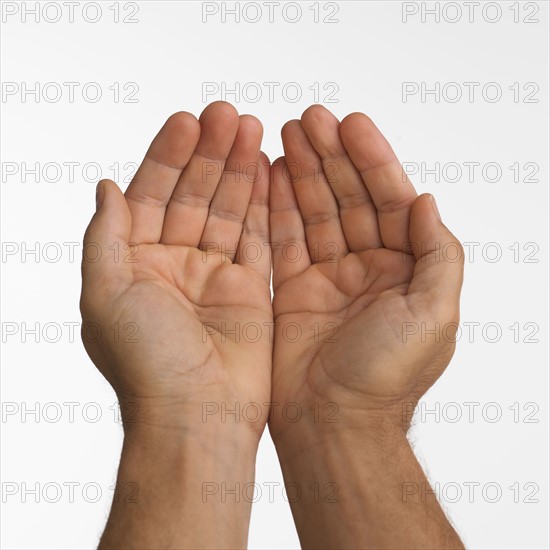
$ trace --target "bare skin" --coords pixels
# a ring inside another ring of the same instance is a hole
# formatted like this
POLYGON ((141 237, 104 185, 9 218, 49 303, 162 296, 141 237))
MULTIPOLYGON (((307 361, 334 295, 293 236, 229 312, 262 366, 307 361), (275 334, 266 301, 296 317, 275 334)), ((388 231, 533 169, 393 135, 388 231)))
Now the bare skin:
POLYGON ((101 327, 103 336, 99 341, 84 332, 86 351, 117 393, 125 426, 125 443, 118 480, 141 485, 138 503, 116 502, 100 547, 195 547, 246 547, 250 503, 223 504, 218 496, 203 501, 203 482, 219 483, 239 478, 243 483, 254 479, 255 452, 268 415, 256 423, 222 422, 217 418, 203 418, 204 406, 269 401, 272 347, 267 329, 258 341, 251 342, 232 332, 239 323, 255 322, 260 326, 272 323, 269 254, 252 263, 241 251, 250 242, 268 243, 268 186, 269 162, 260 152, 262 125, 253 116, 239 116, 231 105, 219 102, 209 105, 198 120, 187 112, 171 116, 157 136, 124 196, 112 181, 101 181, 98 187, 98 210, 86 232, 85 246, 103 251, 99 261, 83 261, 83 288, 81 304, 84 325, 101 327), (169 487, 173 499, 154 492, 154 485, 169 487), (181 518, 196 516, 202 510, 201 520, 191 526, 181 518), (116 325, 121 335, 115 340, 110 330, 116 325), (147 463, 153 468, 140 468, 139 463, 147 463), (112 249, 121 251, 116 261, 112 249), (239 173, 247 165, 250 173, 239 173), (120 529, 121 521, 131 529, 120 529), (139 245, 129 250, 128 242, 139 245))
POLYGON ((88 354, 117 392, 124 422, 125 439, 117 483, 119 487, 100 548, 242 548, 246 546, 251 500, 233 497, 221 499, 220 485, 253 482, 256 451, 268 414, 253 422, 205 416, 205 408, 272 402, 270 428, 286 481, 297 485, 305 496, 291 503, 301 543, 306 548, 462 548, 462 544, 435 499, 411 488, 430 488, 406 438, 413 407, 447 367, 454 351, 453 328, 458 321, 463 262, 437 254, 438 249, 462 251, 457 239, 443 226, 431 195, 418 196, 385 139, 367 116, 355 113, 340 122, 322 106, 311 106, 299 120, 287 122, 282 133, 285 155, 271 166, 260 150, 262 127, 256 118, 238 115, 232 106, 219 101, 207 107, 198 120, 188 113, 174 114, 157 135, 125 196, 112 181, 99 182, 97 211, 85 234, 85 248, 102 254, 84 256, 81 306, 84 324, 83 338, 88 354), (299 405, 304 417, 292 423, 281 412, 287 404, 299 405), (260 339, 243 337, 242 326, 252 323, 260 329, 260 339), (436 326, 445 327, 444 338, 421 337, 436 326), (137 499, 123 498, 129 486, 138 488, 137 499), (272 267, 274 298, 271 304, 269 282, 272 267))
POLYGON ((274 413, 269 427, 278 452, 286 482, 308 487, 315 483, 327 493, 297 500, 292 506, 302 545, 308 548, 450 548, 462 545, 433 497, 417 507, 401 499, 403 483, 427 483, 405 437, 415 404, 446 368, 453 353, 463 268, 462 257, 456 262, 432 253, 439 247, 461 253, 461 245, 441 222, 432 196, 418 196, 386 140, 368 117, 356 112, 340 122, 321 105, 307 109, 300 120, 290 121, 282 130, 285 157, 274 162, 270 201, 271 232, 273 245, 275 342, 273 359, 272 402, 299 403, 304 415, 297 423, 274 413), (421 326, 433 331, 437 323, 448 328, 445 339, 422 338, 421 326), (303 337, 295 341, 283 332, 291 323, 303 337), (338 503, 312 505, 312 498, 333 500, 338 491, 338 503), (291 242, 299 245, 291 251, 280 245, 291 242))

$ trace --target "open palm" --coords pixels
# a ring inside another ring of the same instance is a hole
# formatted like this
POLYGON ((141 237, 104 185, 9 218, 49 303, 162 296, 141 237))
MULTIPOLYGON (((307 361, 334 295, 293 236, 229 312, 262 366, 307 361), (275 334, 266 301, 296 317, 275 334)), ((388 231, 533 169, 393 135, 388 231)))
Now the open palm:
MULTIPOLYGON (((234 409, 234 403, 267 402, 270 394, 271 355, 270 325, 272 320, 269 286, 270 266, 265 247, 269 237, 268 218, 268 183, 269 163, 260 150, 262 126, 254 117, 237 115, 236 110, 226 103, 214 103, 205 109, 199 121, 186 112, 173 115, 158 134, 124 196, 113 182, 101 181, 98 198, 100 205, 86 233, 85 250, 99 250, 99 258, 84 259, 82 302, 84 344, 91 357, 115 389, 121 400, 136 402, 149 412, 179 405, 201 420, 201 402, 234 409), (97 325, 103 337, 97 338, 97 325)), ((261 432, 263 423, 253 425, 261 432)), ((177 413, 169 415, 177 423, 177 413)))
MULTIPOLYGON (((341 123, 322 106, 312 106, 298 120, 287 122, 282 132, 285 157, 274 162, 270 201, 274 270, 274 312, 276 334, 274 350, 272 400, 281 403, 299 403, 304 413, 316 406, 316 422, 336 413, 333 404, 344 416, 356 412, 396 409, 398 414, 404 400, 415 401, 430 387, 447 365, 454 350, 453 331, 458 320, 458 299, 462 277, 461 246, 440 221, 434 204, 429 194, 418 197, 387 142, 369 118, 359 113, 349 115, 341 123), (442 337, 426 336, 426 331, 438 327, 446 331, 442 337), (439 253, 440 249, 457 254, 450 259, 439 253)), ((270 428, 275 436, 293 424, 279 414, 270 428)))

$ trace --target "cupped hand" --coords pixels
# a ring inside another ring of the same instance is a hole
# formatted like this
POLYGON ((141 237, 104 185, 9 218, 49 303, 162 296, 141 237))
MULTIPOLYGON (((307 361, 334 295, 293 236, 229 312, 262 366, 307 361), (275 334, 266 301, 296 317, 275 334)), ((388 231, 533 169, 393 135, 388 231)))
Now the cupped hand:
MULTIPOLYGON (((378 419, 406 426, 417 401, 444 371, 454 352, 454 338, 459 316, 459 298, 463 273, 462 245, 442 223, 432 195, 418 196, 387 141, 368 116, 353 112, 340 123, 326 108, 317 105, 306 110, 301 119, 288 122, 281 131, 285 155, 273 163, 270 193, 270 221, 273 252, 273 274, 275 334, 272 391, 272 402, 298 404, 303 415, 316 422, 344 422, 354 425, 378 419)), ((270 429, 275 439, 299 424, 293 415, 273 414, 270 429)))
MULTIPOLYGON (((84 344, 92 360, 115 389, 127 420, 143 424, 204 428, 205 423, 238 422, 238 417, 221 418, 222 410, 233 410, 236 404, 269 402, 272 352, 271 335, 272 312, 269 287, 270 271, 269 255, 268 192, 269 161, 260 151, 262 124, 252 116, 241 116, 227 103, 219 102, 209 105, 198 119, 184 111, 171 116, 156 136, 125 194, 111 181, 100 181, 97 194, 98 208, 85 234, 81 306, 84 344)), ((259 438, 267 415, 248 425, 259 438)))

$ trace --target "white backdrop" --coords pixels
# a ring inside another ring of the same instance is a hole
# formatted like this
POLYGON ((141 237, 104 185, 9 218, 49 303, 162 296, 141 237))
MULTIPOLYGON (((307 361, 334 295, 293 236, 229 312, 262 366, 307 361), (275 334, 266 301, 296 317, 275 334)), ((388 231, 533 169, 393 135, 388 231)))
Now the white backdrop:
MULTIPOLYGON (((170 113, 185 109, 198 115, 207 102, 223 98, 261 119, 265 127, 264 151, 273 159, 282 154, 279 128, 314 102, 323 103, 341 117, 354 110, 368 113, 390 140, 419 192, 433 192, 446 223, 464 243, 468 254, 462 304, 462 331, 456 354, 446 374, 421 402, 411 437, 448 514, 470 549, 548 549, 548 128, 549 7, 547 2, 206 2, 174 1, 130 2, 2 2, 1 39, 2 376, 1 399, 2 548, 14 549, 94 548, 108 513, 121 444, 121 428, 116 416, 115 395, 85 354, 79 338, 80 240, 94 209, 95 183, 106 176, 125 186, 155 133, 170 113)), ((253 508, 249 543, 251 548, 297 548, 298 543, 273 446, 266 431, 257 458, 257 482, 262 492, 253 508), (267 483, 279 483, 270 499, 267 483)))

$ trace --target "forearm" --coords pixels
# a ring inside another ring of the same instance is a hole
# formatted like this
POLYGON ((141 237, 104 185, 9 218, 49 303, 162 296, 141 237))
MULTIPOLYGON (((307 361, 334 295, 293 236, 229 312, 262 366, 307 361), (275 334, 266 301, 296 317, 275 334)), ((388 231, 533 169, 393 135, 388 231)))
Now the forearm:
POLYGON ((229 494, 236 479, 242 483, 254 481, 254 467, 257 444, 247 434, 215 433, 184 433, 156 428, 145 433, 134 430, 126 433, 117 480, 117 486, 110 516, 99 548, 156 548, 246 548, 251 506, 240 494, 229 494), (221 494, 226 486, 228 495, 221 494))
POLYGON ((387 548, 391 549, 422 548, 463 548, 460 539, 450 524, 436 499, 403 431, 399 428, 382 428, 378 422, 376 427, 353 430, 346 429, 342 424, 333 425, 329 431, 325 425, 292 426, 296 429, 277 445, 286 484, 296 483, 305 488, 319 487, 317 502, 305 499, 296 500, 291 506, 301 543, 304 548, 387 548))

